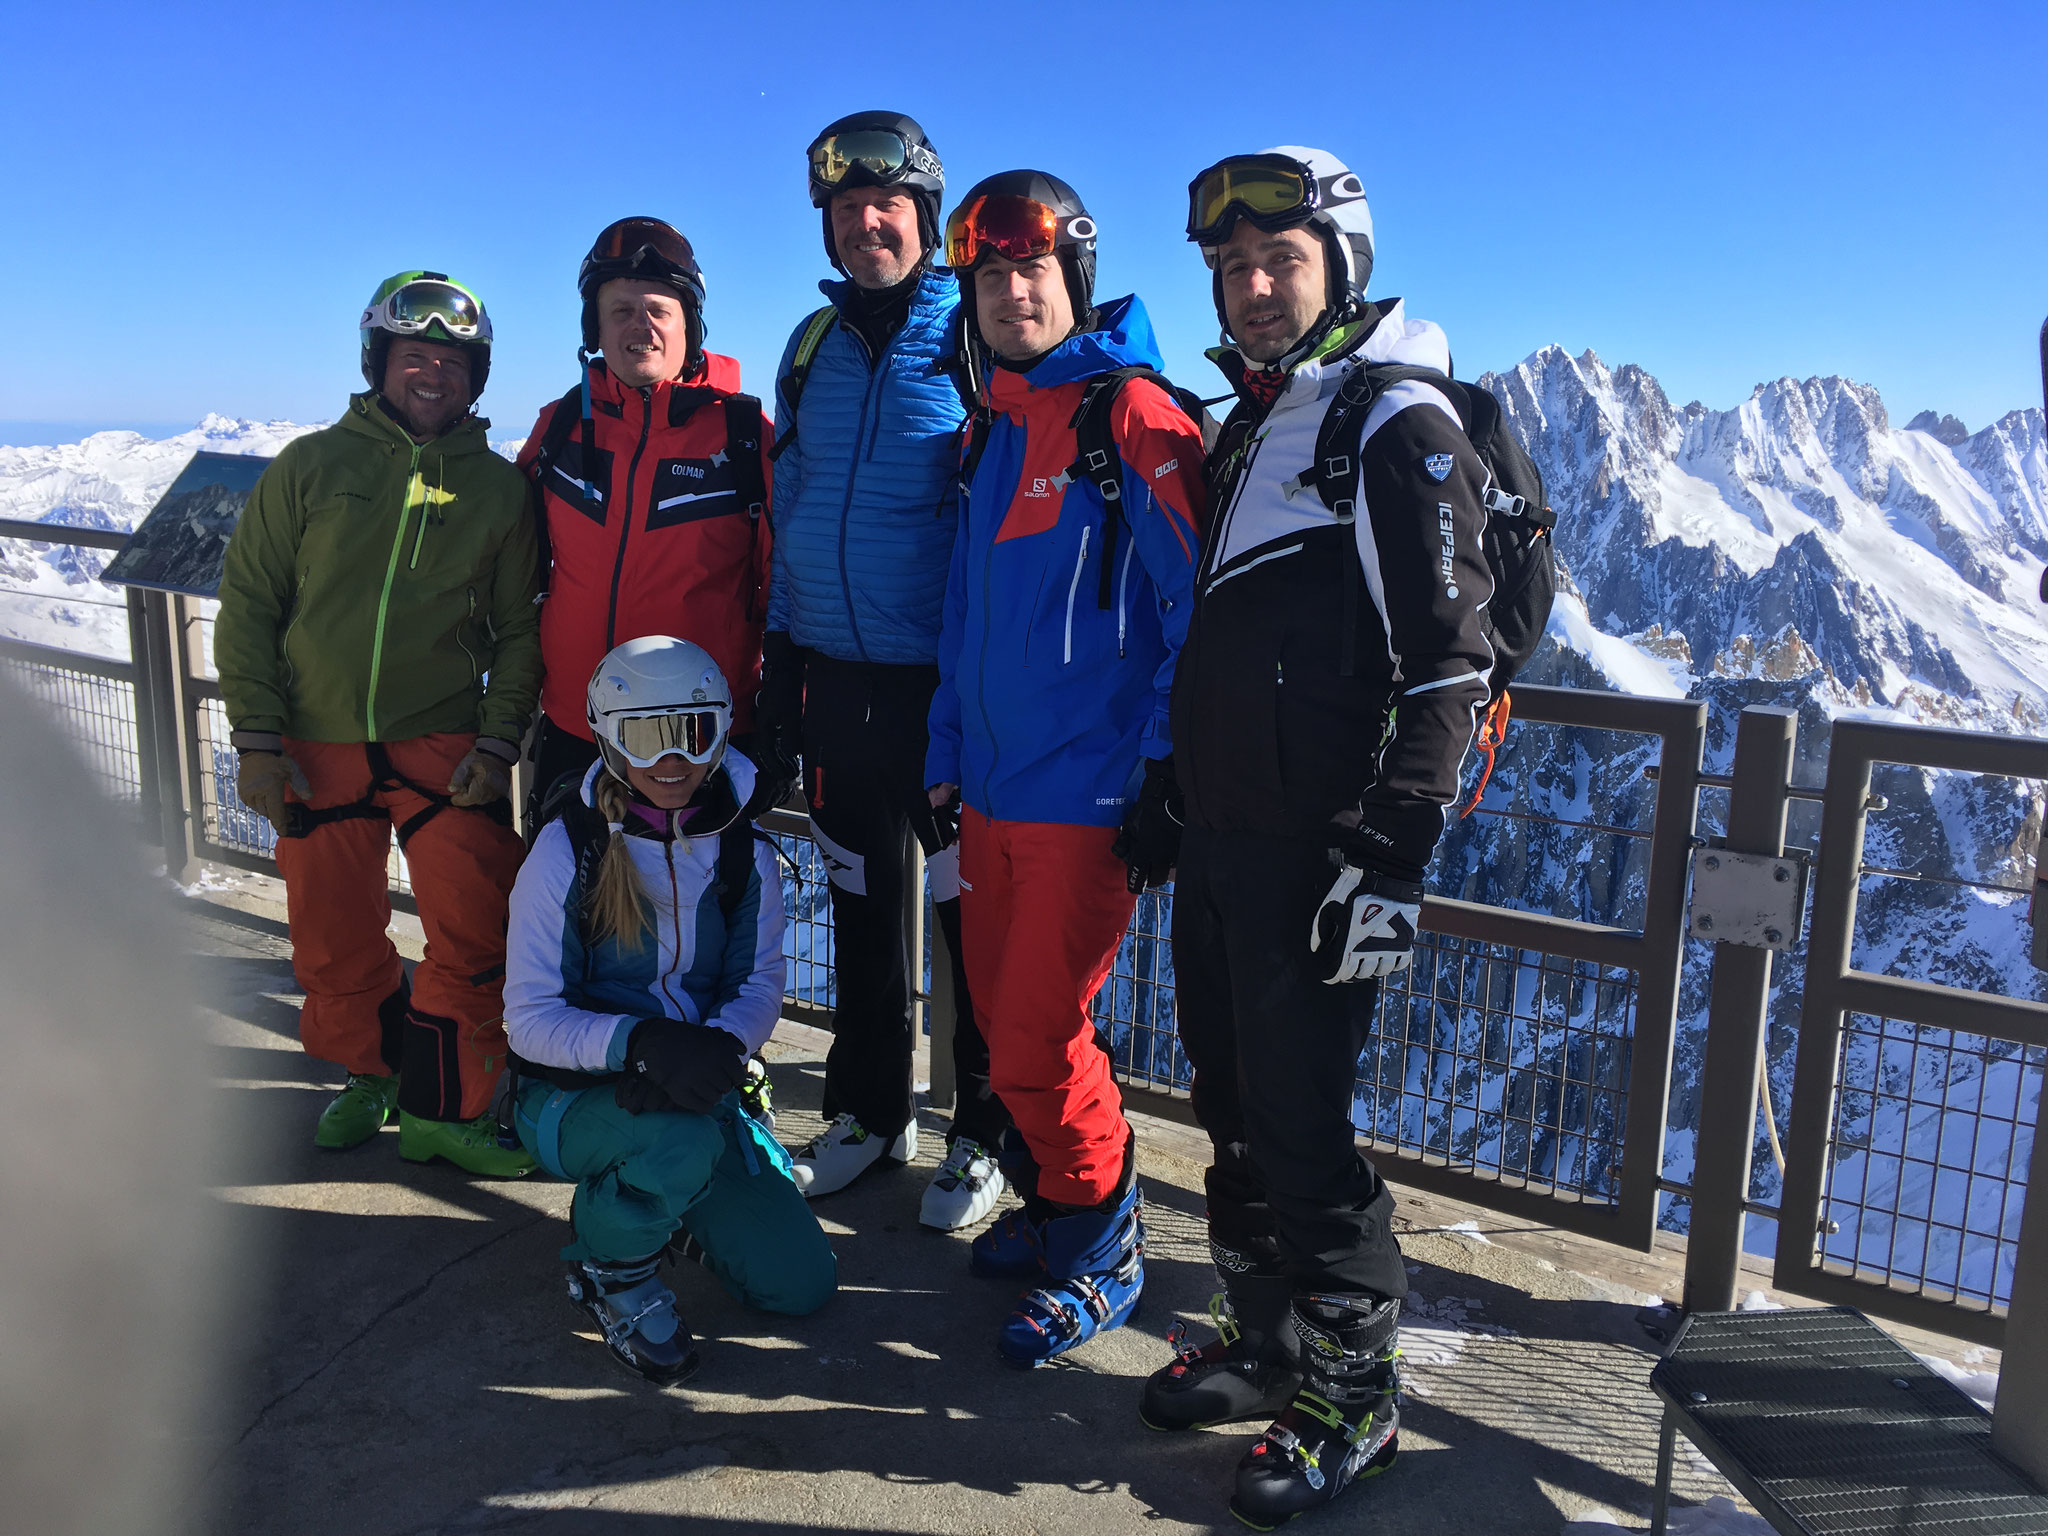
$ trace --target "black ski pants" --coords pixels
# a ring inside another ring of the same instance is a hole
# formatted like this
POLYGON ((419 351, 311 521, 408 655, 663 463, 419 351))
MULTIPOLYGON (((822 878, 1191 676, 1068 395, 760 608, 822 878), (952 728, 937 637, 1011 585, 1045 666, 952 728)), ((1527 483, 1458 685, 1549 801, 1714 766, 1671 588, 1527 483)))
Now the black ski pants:
MULTIPOLYGON (((830 880, 836 999, 823 1105, 826 1117, 849 1112, 871 1133, 894 1138, 915 1114, 911 1079, 913 975, 905 907, 905 860, 914 836, 929 859, 940 852, 938 827, 923 783, 930 704, 939 677, 935 667, 848 663, 810 652, 806 655, 803 743, 805 797, 830 880)), ((1010 1120, 989 1085, 989 1052, 975 1020, 962 955, 957 873, 948 882, 941 867, 933 875, 936 916, 951 960, 955 1014, 953 1049, 957 1094, 952 1134, 997 1146, 1010 1120)))
POLYGON ((1186 830, 1175 879, 1172 933, 1179 1037, 1193 1069, 1192 1107, 1215 1147, 1206 1182, 1210 1233, 1217 1242, 1288 1276, 1296 1290, 1398 1298, 1407 1294, 1406 1269, 1392 1229, 1393 1196, 1373 1166, 1357 1149, 1351 1115, 1356 1068, 1379 996, 1376 980, 1328 986, 1308 973, 1308 942, 1314 916, 1336 873, 1323 840, 1213 831, 1192 825, 1186 830))

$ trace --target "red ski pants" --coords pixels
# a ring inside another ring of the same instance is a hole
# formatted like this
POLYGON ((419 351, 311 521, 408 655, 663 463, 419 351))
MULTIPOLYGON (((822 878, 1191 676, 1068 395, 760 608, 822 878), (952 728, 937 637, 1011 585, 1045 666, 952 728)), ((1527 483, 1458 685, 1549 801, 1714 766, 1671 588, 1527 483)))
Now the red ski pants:
POLYGON ((999 821, 969 809, 963 817, 960 866, 963 950, 971 988, 990 1054, 990 1081, 1040 1167, 1039 1196, 1066 1205, 1094 1205, 1113 1193, 1120 1179, 1129 1132, 1108 1056, 1099 1046, 1089 1010, 1110 969, 1134 908, 1123 862, 1111 856, 1114 828, 999 821))
MULTIPOLYGON (((401 1103, 411 1113, 437 1119, 473 1118, 488 1109, 506 1054, 502 1004, 508 896, 525 850, 517 834, 476 810, 445 807, 409 835, 404 854, 426 939, 425 956, 414 970, 410 1006, 401 1012, 402 962, 386 931, 391 917, 387 863, 394 826, 403 826, 433 803, 409 789, 381 789, 373 798, 387 816, 326 822, 302 838, 279 838, 275 851, 286 886, 295 975, 306 994, 300 1037, 307 1053, 353 1072, 402 1075, 401 1103)), ((374 776, 365 746, 285 739, 286 752, 304 771, 314 809, 351 804, 370 794, 374 776)), ((470 733, 441 733, 382 745, 393 771, 413 783, 444 795, 454 768, 476 739, 470 733)))

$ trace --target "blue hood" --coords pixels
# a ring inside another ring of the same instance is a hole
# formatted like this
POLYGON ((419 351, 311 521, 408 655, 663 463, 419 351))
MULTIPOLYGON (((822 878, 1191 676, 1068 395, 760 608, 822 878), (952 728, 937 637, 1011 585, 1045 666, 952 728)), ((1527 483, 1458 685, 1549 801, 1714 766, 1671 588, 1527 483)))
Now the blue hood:
POLYGON ((1067 337, 1024 376, 1034 388, 1048 388, 1085 379, 1123 367, 1144 366, 1163 371, 1164 363, 1146 309, 1134 293, 1097 307, 1097 329, 1067 337))

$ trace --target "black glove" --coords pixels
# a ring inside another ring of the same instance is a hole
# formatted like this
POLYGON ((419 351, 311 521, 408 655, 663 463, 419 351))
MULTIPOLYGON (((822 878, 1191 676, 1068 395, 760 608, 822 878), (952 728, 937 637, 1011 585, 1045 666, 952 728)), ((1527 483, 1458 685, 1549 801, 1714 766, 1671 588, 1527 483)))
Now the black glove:
POLYGON ((951 847, 959 841, 962 809, 962 797, 956 786, 950 798, 943 805, 931 806, 927 797, 926 803, 931 820, 929 841, 920 832, 920 840, 926 847, 928 858, 951 847))
POLYGON ((729 744, 756 767, 756 781, 745 810, 750 819, 756 819, 769 811, 781 808, 794 789, 799 775, 797 764, 782 761, 769 746, 764 732, 749 733, 733 733, 729 744))
POLYGON ((671 1109, 705 1115, 744 1080, 746 1052, 738 1038, 723 1028, 664 1018, 642 1019, 629 1038, 623 1074, 614 1093, 619 1107, 637 1115, 653 1109, 671 1109))
POLYGON ((800 777, 806 654, 785 631, 769 631, 764 635, 761 685, 756 697, 755 719, 760 757, 757 765, 772 783, 783 784, 783 793, 774 803, 779 804, 800 777))
POLYGON ((1179 854, 1184 826, 1183 806, 1171 755, 1148 761, 1139 795, 1127 809, 1118 836, 1112 845, 1112 855, 1127 862, 1127 889, 1134 894, 1170 881, 1179 854))

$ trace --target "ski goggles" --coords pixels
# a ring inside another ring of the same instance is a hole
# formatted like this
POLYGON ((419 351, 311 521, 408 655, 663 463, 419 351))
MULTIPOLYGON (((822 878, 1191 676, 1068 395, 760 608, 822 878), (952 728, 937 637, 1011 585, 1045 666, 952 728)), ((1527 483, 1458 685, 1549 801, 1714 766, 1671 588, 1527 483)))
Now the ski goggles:
POLYGON ((584 262, 578 285, 582 288, 589 276, 640 276, 652 280, 678 284, 692 292, 701 308, 705 294, 702 273, 690 241, 672 226, 658 219, 635 217, 617 221, 601 232, 584 262))
POLYGON ((1085 214, 1063 217, 1058 210, 1036 200, 1014 195, 979 195, 955 210, 948 222, 946 236, 947 265, 958 271, 968 271, 989 251, 1019 263, 1051 254, 1059 244, 1082 244, 1096 237, 1094 221, 1085 214))
POLYGON ((1247 217, 1259 228, 1272 232, 1302 224, 1321 204, 1321 190, 1316 180, 1301 163, 1285 155, 1261 154, 1229 157, 1199 174, 1189 185, 1188 240, 1207 247, 1221 244, 1238 216, 1247 217))
POLYGON ((401 335, 418 335, 438 324, 451 338, 463 342, 491 342, 491 325, 479 301, 463 287, 446 280, 416 279, 393 291, 364 315, 362 327, 381 329, 401 335))
POLYGON ((942 176, 940 161, 929 148, 889 129, 865 128, 829 135, 817 141, 809 151, 810 176, 814 191, 836 192, 859 172, 865 178, 852 184, 891 186, 913 172, 942 176))
POLYGON ((731 706, 721 703, 677 711, 608 717, 605 722, 620 753, 634 766, 647 769, 666 757, 679 754, 694 765, 708 762, 724 743, 730 726, 731 706))

